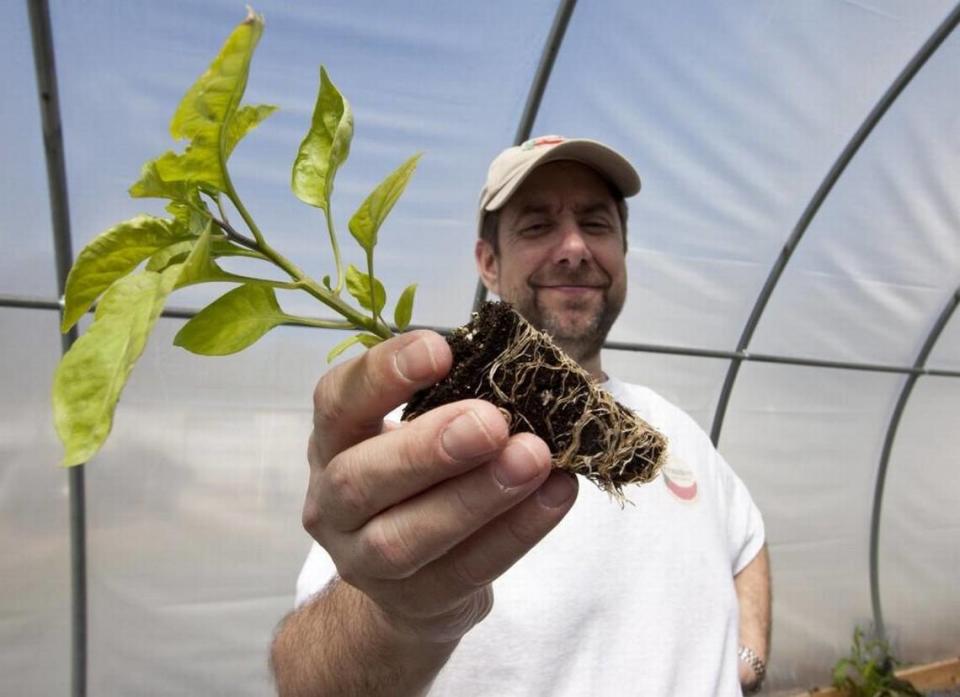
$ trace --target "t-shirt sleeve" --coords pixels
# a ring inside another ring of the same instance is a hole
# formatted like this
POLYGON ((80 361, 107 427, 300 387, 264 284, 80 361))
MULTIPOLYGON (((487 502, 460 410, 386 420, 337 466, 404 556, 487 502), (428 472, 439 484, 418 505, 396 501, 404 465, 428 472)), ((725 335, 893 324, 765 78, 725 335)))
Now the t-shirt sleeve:
POLYGON ((719 453, 716 453, 717 467, 721 486, 725 492, 727 505, 727 538, 733 574, 737 574, 752 561, 762 548, 765 540, 765 530, 762 516, 745 485, 719 453))
POLYGON ((327 552, 318 544, 314 542, 297 578, 295 606, 299 607, 327 585, 336 572, 336 568, 327 552))

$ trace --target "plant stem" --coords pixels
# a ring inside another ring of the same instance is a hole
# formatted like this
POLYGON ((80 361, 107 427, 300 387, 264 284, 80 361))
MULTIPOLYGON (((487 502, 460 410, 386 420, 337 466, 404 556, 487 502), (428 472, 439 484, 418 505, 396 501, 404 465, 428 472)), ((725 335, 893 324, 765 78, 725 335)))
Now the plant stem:
POLYGON ((372 250, 367 250, 366 256, 367 260, 367 269, 370 289, 371 315, 374 322, 378 321, 380 318, 380 311, 376 305, 376 289, 375 285, 376 281, 373 268, 373 257, 372 250))
POLYGON ((393 334, 389 327, 381 321, 373 320, 363 315, 345 302, 337 295, 320 285, 314 280, 305 274, 294 264, 264 242, 260 246, 259 251, 294 279, 297 287, 304 290, 348 320, 355 328, 366 330, 385 339, 391 338, 393 334))
POLYGON ((333 329, 353 329, 354 325, 350 322, 346 320, 325 320, 306 317, 288 315, 284 315, 286 319, 286 323, 291 324, 333 329))
POLYGON ((385 323, 365 317, 341 299, 338 294, 342 284, 342 271, 340 267, 338 248, 333 233, 332 223, 327 210, 328 227, 330 231, 338 267, 338 282, 334 292, 325 289, 268 244, 237 194, 225 166, 222 169, 226 189, 225 193, 238 211, 255 238, 255 246, 250 248, 261 253, 286 272, 296 282, 296 286, 304 290, 351 322, 356 328, 366 330, 385 339, 390 339, 394 335, 385 323))
POLYGON ((291 290, 298 290, 302 287, 297 281, 290 281, 290 282, 259 278, 236 274, 228 272, 223 272, 224 277, 215 279, 219 281, 234 282, 244 284, 265 285, 276 288, 291 290))
POLYGON ((262 246, 265 244, 263 236, 256 224, 236 193, 225 169, 224 176, 228 190, 227 194, 231 201, 237 209, 249 229, 253 235, 257 244, 262 246))
POLYGON ((343 287, 343 278, 344 276, 338 243, 333 224, 330 201, 328 201, 324 211, 336 268, 336 283, 333 292, 338 295, 343 287))
POLYGON ((238 244, 259 253, 259 247, 255 241, 243 235, 234 229, 229 223, 224 220, 220 220, 212 216, 210 217, 218 227, 225 232, 228 238, 238 244))

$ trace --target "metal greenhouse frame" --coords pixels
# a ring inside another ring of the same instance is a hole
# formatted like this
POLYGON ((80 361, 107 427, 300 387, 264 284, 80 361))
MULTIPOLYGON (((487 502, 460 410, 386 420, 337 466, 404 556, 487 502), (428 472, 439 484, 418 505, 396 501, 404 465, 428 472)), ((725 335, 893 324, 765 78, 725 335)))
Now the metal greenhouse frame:
MULTIPOLYGON (((719 443, 725 417, 741 366, 746 362, 766 363, 850 371, 876 372, 903 375, 903 381, 885 432, 882 454, 877 466, 870 527, 869 582, 874 622, 882 635, 885 629, 880 597, 879 562, 879 540, 885 482, 898 427, 919 377, 960 378, 960 371, 928 369, 927 360, 960 302, 960 288, 943 300, 943 310, 928 333, 912 365, 894 365, 859 362, 844 362, 750 352, 750 343, 782 275, 825 200, 881 119, 960 22, 960 3, 922 45, 859 126, 818 187, 784 244, 744 325, 736 346, 728 351, 682 346, 608 341, 606 348, 619 351, 652 353, 723 360, 729 362, 709 433, 714 444, 719 443)), ((55 254, 57 287, 61 300, 7 295, 0 297, 0 307, 61 311, 65 284, 73 254, 63 137, 61 127, 56 65, 49 10, 46 0, 28 0, 28 4, 44 143, 55 254)), ((72 611, 72 694, 77 697, 87 694, 87 613, 84 466, 68 469, 69 480, 72 611)), ((513 140, 518 145, 530 136, 557 55, 563 47, 564 37, 575 12, 576 0, 560 0, 513 140)), ((78 337, 76 327, 62 338, 62 348, 65 352, 78 337)), ((164 317, 191 318, 191 309, 164 311, 164 317)), ((478 283, 474 304, 475 308, 486 298, 486 289, 478 283)))

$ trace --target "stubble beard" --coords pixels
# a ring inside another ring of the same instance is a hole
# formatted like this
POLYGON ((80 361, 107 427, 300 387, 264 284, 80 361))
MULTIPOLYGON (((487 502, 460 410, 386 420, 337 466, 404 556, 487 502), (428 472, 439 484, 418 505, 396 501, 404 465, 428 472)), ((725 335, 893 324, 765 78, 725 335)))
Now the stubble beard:
POLYGON ((623 306, 623 299, 611 297, 610 287, 604 289, 599 306, 586 318, 579 316, 590 310, 587 304, 573 304, 568 308, 550 308, 545 305, 539 291, 534 288, 531 293, 513 303, 518 312, 534 326, 550 335, 558 346, 573 359, 581 364, 594 358, 598 355, 607 336, 623 306))

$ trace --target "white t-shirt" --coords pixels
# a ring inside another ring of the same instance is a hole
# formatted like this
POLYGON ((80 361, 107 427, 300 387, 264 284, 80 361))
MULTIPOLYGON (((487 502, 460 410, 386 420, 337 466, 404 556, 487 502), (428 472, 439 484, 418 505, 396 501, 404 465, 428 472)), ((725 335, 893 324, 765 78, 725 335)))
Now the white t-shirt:
MULTIPOLYGON (((745 486, 711 444, 705 433, 687 414, 647 388, 611 379, 602 386, 668 437, 668 460, 660 476, 648 484, 624 489, 632 503, 621 509, 612 499, 584 480, 577 501, 566 517, 538 545, 493 584, 495 600, 492 612, 466 635, 431 687, 430 697, 529 697, 724 696, 741 694, 738 677, 738 610, 733 578, 760 550, 765 539, 762 519, 745 486)), ((315 543, 297 580, 297 604, 322 588, 336 570, 326 552, 315 543)))

